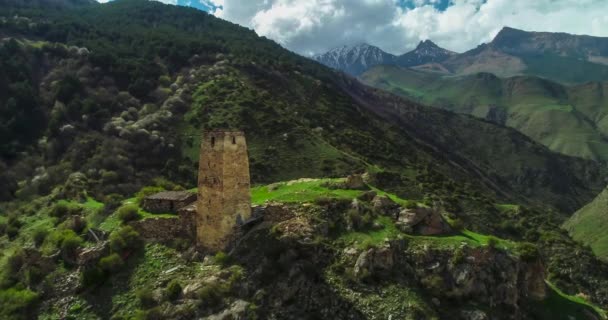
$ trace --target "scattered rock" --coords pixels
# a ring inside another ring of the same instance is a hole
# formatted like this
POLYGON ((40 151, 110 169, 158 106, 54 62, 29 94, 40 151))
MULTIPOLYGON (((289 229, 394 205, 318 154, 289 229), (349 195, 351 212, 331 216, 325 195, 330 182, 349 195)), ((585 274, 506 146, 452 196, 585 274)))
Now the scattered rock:
POLYGON ((219 313, 209 316, 203 319, 212 320, 242 320, 249 319, 248 314, 250 309, 251 303, 241 300, 237 300, 230 305, 230 307, 224 310, 219 313))
POLYGON ((461 312, 461 316, 463 320, 487 320, 489 319, 487 315, 487 314, 482 311, 478 310, 474 310, 470 311, 471 310, 466 310, 461 312))

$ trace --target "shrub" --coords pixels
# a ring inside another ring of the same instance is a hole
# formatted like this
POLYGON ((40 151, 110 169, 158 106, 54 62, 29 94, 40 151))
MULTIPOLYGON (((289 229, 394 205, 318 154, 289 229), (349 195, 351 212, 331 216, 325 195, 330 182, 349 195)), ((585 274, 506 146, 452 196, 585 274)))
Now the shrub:
POLYGON ((146 287, 147 288, 142 288, 137 290, 136 292, 136 296, 139 301, 139 302, 142 307, 147 309, 153 307, 156 303, 153 292, 150 288, 146 287))
POLYGON ((93 287, 100 284, 105 280, 107 276, 102 269, 97 266, 93 266, 85 269, 81 274, 81 282, 84 287, 93 287))
POLYGON ((142 205, 143 199, 147 196, 166 190, 162 187, 156 186, 145 186, 147 187, 143 187, 136 195, 138 205, 142 205))
POLYGON ((46 275, 39 267, 34 266, 30 266, 25 272, 25 283, 30 287, 38 284, 43 280, 46 275))
POLYGON ((6 290, 0 290, 0 319, 28 319, 33 317, 34 307, 38 300, 38 296, 35 292, 25 289, 10 288, 6 290))
POLYGON ((230 263, 231 257, 222 251, 218 251, 214 256, 214 257, 213 261, 217 264, 223 266, 225 266, 230 263))
POLYGON ((141 215, 139 213, 139 209, 137 205, 133 204, 129 204, 123 206, 118 209, 118 213, 117 214, 118 218, 124 223, 141 219, 141 215))
POLYGON ((15 238, 19 235, 19 228, 16 227, 12 225, 8 225, 7 230, 6 228, 6 233, 9 238, 11 240, 15 238))
POLYGON ((414 209, 418 208, 418 203, 415 201, 409 201, 407 202, 405 207, 408 209, 414 209))
POLYGON ((82 245, 83 239, 77 235, 71 230, 64 230, 62 239, 61 240, 59 246, 62 254, 67 257, 74 257, 78 248, 82 245))
POLYGON ((23 251, 19 250, 15 252, 10 256, 9 257, 7 261, 8 273, 9 276, 15 276, 18 274, 25 262, 25 255, 23 251))
POLYGON ((3 222, 4 223, 0 223, 0 236, 4 235, 4 233, 5 235, 8 227, 8 224, 3 222))
POLYGON ((58 202, 52 207, 50 212, 49 213, 50 216, 58 218, 62 218, 66 216, 70 211, 70 210, 67 204, 63 202, 58 202))
POLYGON ((108 256, 101 258, 99 262, 99 267, 104 271, 110 273, 114 273, 118 271, 124 264, 124 263, 121 257, 116 253, 113 253, 108 256))
POLYGON ((113 232, 110 236, 110 248, 115 252, 121 252, 127 250, 133 250, 139 248, 141 245, 141 240, 138 233, 130 226, 125 226, 118 230, 113 232))
POLYGON ((489 248, 494 249, 496 248, 499 242, 499 239, 494 236, 489 236, 488 238, 487 245, 489 248))
POLYGON ((465 226, 463 221, 459 218, 456 218, 452 220, 451 225, 452 228, 458 231, 462 231, 463 230, 465 226))
POLYGON ((538 248, 537 246, 533 244, 528 242, 523 242, 525 243, 519 243, 517 246, 516 250, 522 260, 527 261, 531 261, 535 260, 539 258, 539 253, 538 248))
POLYGON ((115 211, 115 210, 121 206, 123 198, 124 197, 118 194, 110 194, 106 196, 105 196, 103 200, 104 205, 103 209, 103 213, 104 215, 108 215, 115 211))
POLYGON ((180 297, 182 292, 182 288, 180 284, 177 280, 174 280, 168 283, 165 293, 165 294, 167 298, 168 299, 172 301, 176 300, 180 297))
POLYGON ((33 235, 32 235, 34 243, 36 247, 40 247, 48 235, 48 230, 43 228, 39 228, 39 229, 34 230, 33 235))

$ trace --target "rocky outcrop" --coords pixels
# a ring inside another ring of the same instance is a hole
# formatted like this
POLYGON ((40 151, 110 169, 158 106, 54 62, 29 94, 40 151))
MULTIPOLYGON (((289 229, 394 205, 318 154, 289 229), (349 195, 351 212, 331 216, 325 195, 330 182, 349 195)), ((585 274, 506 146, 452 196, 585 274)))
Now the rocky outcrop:
POLYGON ((446 234, 452 231, 450 226, 444 219, 439 211, 431 208, 417 208, 411 209, 405 208, 400 211, 396 223, 397 227, 404 232, 422 235, 433 235, 446 234))
POLYGON ((389 216, 396 217, 399 212, 399 205, 392 200, 388 196, 382 195, 376 195, 371 202, 373 211, 377 214, 389 216))
POLYGON ((518 310, 522 302, 528 299, 543 300, 546 295, 545 276, 544 269, 540 261, 524 261, 505 252, 488 247, 471 248, 466 246, 462 246, 455 251, 451 250, 435 250, 421 249, 408 250, 403 257, 412 268, 421 285, 431 292, 444 298, 453 299, 470 299, 492 306, 507 307, 518 310))
POLYGON ((345 179, 344 186, 347 189, 364 189, 367 187, 362 177, 362 175, 358 174, 354 174, 350 175, 345 179))
POLYGON ((390 271, 394 265, 394 251, 388 244, 378 248, 371 248, 361 253, 358 257, 353 270, 354 274, 357 278, 363 278, 369 275, 390 271))
POLYGON ((253 313, 252 311, 252 306, 249 302, 241 300, 237 300, 230 305, 230 307, 224 310, 219 313, 203 318, 206 320, 243 320, 250 319, 253 313))

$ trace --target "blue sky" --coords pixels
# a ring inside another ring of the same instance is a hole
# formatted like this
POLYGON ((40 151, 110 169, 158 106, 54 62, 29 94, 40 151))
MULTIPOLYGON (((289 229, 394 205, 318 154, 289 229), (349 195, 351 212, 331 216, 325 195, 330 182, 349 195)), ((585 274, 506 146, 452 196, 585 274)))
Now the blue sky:
MULTIPOLYGON (((414 48, 420 41, 429 39, 450 50, 462 52, 489 41, 505 26, 531 31, 563 32, 599 36, 608 36, 608 0, 158 0, 165 3, 191 6, 208 12, 218 17, 255 30, 258 34, 273 39, 290 50, 307 55, 324 52, 335 47, 365 42, 377 46, 390 53, 400 54, 414 48)), ((111 0, 97 0, 104 3, 111 0)))

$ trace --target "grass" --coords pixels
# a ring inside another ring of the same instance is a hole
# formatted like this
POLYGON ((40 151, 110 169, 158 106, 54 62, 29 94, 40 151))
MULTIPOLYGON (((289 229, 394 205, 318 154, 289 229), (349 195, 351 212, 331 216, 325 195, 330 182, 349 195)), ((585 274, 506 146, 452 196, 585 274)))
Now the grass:
POLYGON ((386 239, 390 240, 399 239, 406 239, 413 243, 424 245, 430 245, 437 248, 450 248, 457 247, 463 244, 473 247, 477 247, 488 246, 492 240, 495 242, 495 247, 502 250, 511 251, 516 247, 516 243, 495 237, 476 233, 469 230, 464 230, 460 233, 449 235, 428 236, 412 235, 401 232, 390 217, 380 216, 373 221, 383 227, 379 229, 372 229, 361 231, 346 232, 339 235, 337 240, 342 243, 348 245, 353 245, 360 249, 364 249, 380 245, 384 243, 386 239))
MULTIPOLYGON (((139 214, 141 215, 142 219, 159 218, 177 218, 177 215, 170 213, 159 213, 159 214, 147 212, 139 206, 136 198, 132 197, 127 199, 123 201, 122 205, 137 205, 139 214)), ((118 209, 106 218, 99 226, 100 229, 106 231, 110 232, 118 228, 122 223, 117 214, 118 209)))
POLYGON ((358 190, 331 189, 326 186, 327 183, 340 183, 343 179, 306 179, 287 182, 281 182, 266 186, 260 186, 252 188, 251 192, 253 204, 262 204, 267 201, 292 202, 312 202, 317 199, 323 197, 341 199, 352 199, 362 194, 362 191, 358 190))
POLYGON ((600 308, 590 303, 581 297, 568 295, 564 293, 551 283, 547 281, 548 290, 546 299, 532 306, 532 312, 537 316, 542 319, 568 320, 573 319, 589 319, 589 313, 596 314, 602 319, 607 319, 606 312, 600 308))
MULTIPOLYGON (((374 67, 362 75, 361 79, 368 84, 428 105, 456 112, 468 114, 484 119, 488 117, 491 105, 496 110, 502 110, 505 114, 491 120, 513 128, 555 151, 567 155, 596 160, 608 160, 608 144, 605 139, 604 112, 608 100, 596 90, 585 85, 569 86, 531 76, 516 76, 508 78, 485 77, 474 74, 456 77, 448 77, 391 66, 374 67)), ((545 64, 550 61, 544 68, 563 58, 556 57, 535 61, 533 65, 545 64)), ((584 73, 574 67, 575 72, 571 73, 583 78, 598 71, 589 69, 584 73)), ((555 79, 564 76, 563 69, 548 69, 558 72, 552 75, 555 79)), ((606 77, 608 68, 604 67, 601 73, 606 77)), ((587 67, 593 64, 580 62, 587 67)))
POLYGON ((386 216, 382 216, 375 219, 375 223, 379 224, 383 227, 377 230, 355 231, 343 233, 338 237, 338 241, 347 244, 353 244, 360 249, 364 249, 379 245, 385 242, 385 239, 394 239, 405 235, 399 230, 398 230, 391 218, 386 216))
POLYGON ((605 212, 608 208, 608 189, 606 189, 591 202, 576 212, 564 225, 574 239, 590 246, 595 254, 601 259, 608 260, 608 235, 605 230, 608 226, 608 217, 605 212))

